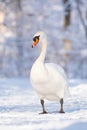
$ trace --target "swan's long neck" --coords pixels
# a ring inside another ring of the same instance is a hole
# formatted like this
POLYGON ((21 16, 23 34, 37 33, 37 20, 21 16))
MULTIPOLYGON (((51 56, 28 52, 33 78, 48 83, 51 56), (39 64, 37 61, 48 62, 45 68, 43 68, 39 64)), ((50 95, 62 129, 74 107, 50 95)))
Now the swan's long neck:
POLYGON ((42 39, 40 45, 41 43, 41 52, 39 57, 38 58, 39 61, 44 63, 46 53, 47 45, 47 40, 46 39, 42 39))

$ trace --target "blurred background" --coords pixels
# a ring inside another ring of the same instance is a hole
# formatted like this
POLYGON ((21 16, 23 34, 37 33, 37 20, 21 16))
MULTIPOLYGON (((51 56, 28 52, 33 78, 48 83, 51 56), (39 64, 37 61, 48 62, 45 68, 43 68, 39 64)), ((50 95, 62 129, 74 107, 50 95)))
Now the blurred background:
POLYGON ((67 74, 68 78, 77 78, 86 79, 87 77, 87 0, 0 0, 0 77, 29 77, 30 70, 32 65, 36 58, 37 58, 38 54, 37 48, 32 49, 31 47, 33 35, 38 31, 40 30, 44 31, 47 35, 49 44, 47 53, 46 58, 46 62, 53 62, 58 64, 62 66, 65 70, 67 74))

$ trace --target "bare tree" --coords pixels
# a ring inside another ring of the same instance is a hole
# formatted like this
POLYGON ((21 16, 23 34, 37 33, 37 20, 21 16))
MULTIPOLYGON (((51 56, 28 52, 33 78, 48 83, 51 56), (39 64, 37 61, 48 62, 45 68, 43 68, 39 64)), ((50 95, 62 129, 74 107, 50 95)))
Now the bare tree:
POLYGON ((70 0, 63 0, 64 6, 64 14, 65 12, 64 19, 64 28, 68 27, 70 24, 71 12, 71 7, 70 0))
MULTIPOLYGON (((66 33, 67 29, 70 24, 71 16, 71 4, 70 0, 63 0, 64 8, 64 15, 65 13, 64 18, 64 23, 63 27, 64 29, 64 33, 66 33)), ((69 38, 65 36, 64 36, 63 40, 64 46, 65 51, 66 50, 70 50, 71 48, 71 43, 70 45, 71 42, 69 38)))
POLYGON ((63 38, 63 41, 65 53, 63 55, 64 59, 64 63, 66 67, 65 69, 67 73, 68 69, 67 66, 68 68, 68 63, 69 61, 68 60, 70 55, 69 55, 68 51, 72 50, 71 49, 71 39, 70 41, 69 37, 66 36, 66 34, 67 30, 70 25, 71 19, 71 4, 70 0, 63 0, 64 14, 64 25, 63 23, 64 34, 65 34, 63 38))
POLYGON ((87 40, 87 1, 83 4, 86 4, 85 15, 84 14, 85 18, 83 16, 83 12, 81 11, 80 4, 82 8, 83 1, 81 0, 76 0, 77 5, 77 9, 79 14, 80 19, 85 31, 86 38, 87 40))
POLYGON ((23 20, 23 17, 21 11, 22 10, 21 7, 21 0, 16 0, 16 40, 17 44, 18 56, 18 60, 17 65, 19 74, 20 76, 22 71, 23 57, 23 47, 22 43, 23 37, 22 39, 23 35, 23 31, 22 33, 23 27, 22 28, 23 22, 22 24, 23 20))

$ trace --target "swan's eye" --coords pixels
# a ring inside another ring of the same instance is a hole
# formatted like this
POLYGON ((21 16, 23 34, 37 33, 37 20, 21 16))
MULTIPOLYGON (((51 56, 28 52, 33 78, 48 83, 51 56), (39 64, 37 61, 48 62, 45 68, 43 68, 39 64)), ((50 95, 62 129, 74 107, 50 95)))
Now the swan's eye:
POLYGON ((32 47, 35 47, 39 41, 40 34, 39 36, 35 36, 33 39, 33 42, 32 47))
POLYGON ((39 36, 35 36, 33 39, 33 40, 35 43, 37 38, 39 41, 40 34, 39 36))

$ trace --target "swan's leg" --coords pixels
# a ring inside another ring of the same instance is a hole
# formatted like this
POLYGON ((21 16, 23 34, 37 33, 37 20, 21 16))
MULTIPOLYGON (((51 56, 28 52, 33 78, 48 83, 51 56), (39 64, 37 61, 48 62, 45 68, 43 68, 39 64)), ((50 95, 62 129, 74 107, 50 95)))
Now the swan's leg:
POLYGON ((60 99, 60 103, 61 107, 60 105, 60 109, 59 113, 65 113, 63 109, 63 98, 60 99))
POLYGON ((39 114, 47 114, 47 113, 44 106, 44 100, 40 100, 42 106, 43 112, 39 114))

